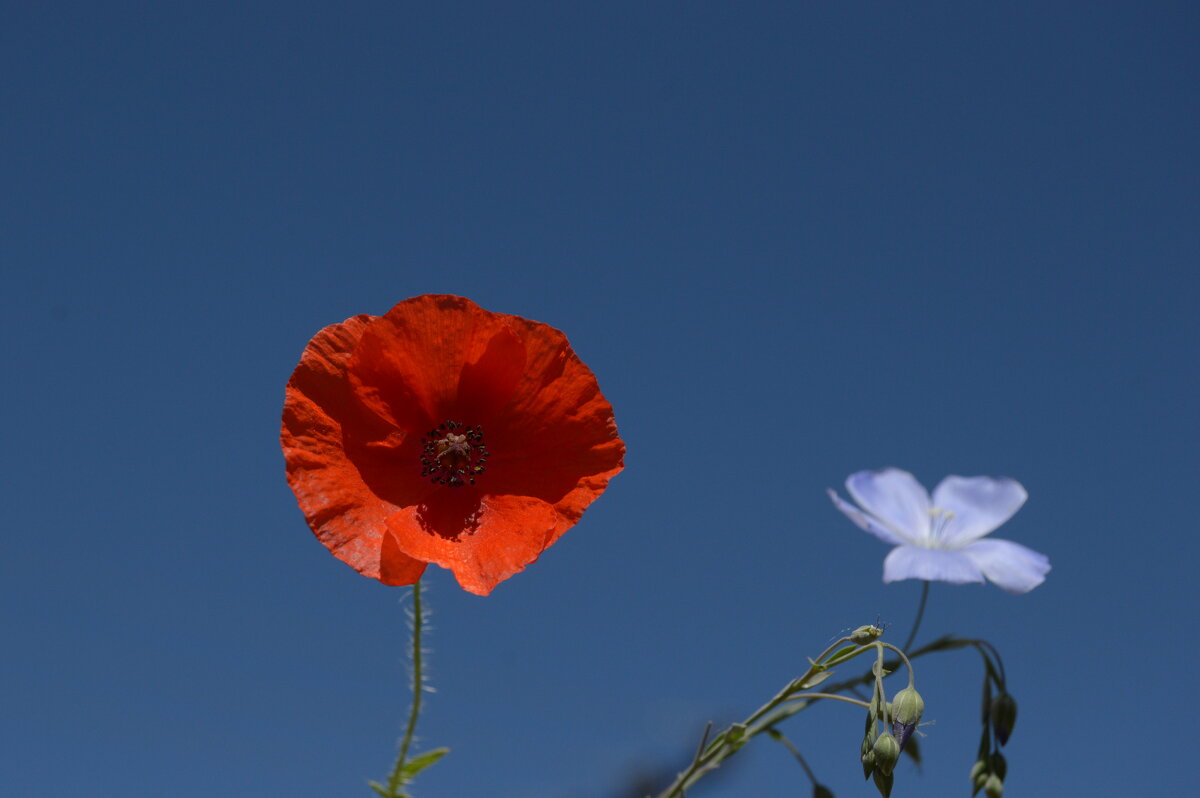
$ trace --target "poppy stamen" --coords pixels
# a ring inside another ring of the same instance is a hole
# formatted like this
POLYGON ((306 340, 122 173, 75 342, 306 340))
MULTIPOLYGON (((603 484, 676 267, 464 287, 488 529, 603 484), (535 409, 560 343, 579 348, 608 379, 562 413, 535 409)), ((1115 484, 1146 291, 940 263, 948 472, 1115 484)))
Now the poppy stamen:
POLYGON ((455 487, 460 487, 467 484, 474 485, 476 476, 484 472, 489 453, 484 443, 481 425, 470 426, 453 420, 446 420, 430 431, 422 439, 421 476, 430 478, 431 483, 455 487))

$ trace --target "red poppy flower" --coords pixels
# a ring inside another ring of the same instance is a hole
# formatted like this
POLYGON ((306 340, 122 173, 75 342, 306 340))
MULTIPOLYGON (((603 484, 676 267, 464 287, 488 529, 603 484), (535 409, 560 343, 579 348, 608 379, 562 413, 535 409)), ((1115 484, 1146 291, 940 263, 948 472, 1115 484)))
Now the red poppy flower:
POLYGON ((530 563, 569 529, 623 467, 624 444, 617 434, 611 405, 605 400, 591 371, 578 359, 560 330, 516 316, 487 312, 462 296, 426 295, 403 301, 382 317, 359 315, 323 329, 309 342, 287 386, 281 438, 289 483, 315 535, 333 554, 362 573, 390 585, 414 584, 430 562, 451 569, 464 590, 483 595, 530 563))

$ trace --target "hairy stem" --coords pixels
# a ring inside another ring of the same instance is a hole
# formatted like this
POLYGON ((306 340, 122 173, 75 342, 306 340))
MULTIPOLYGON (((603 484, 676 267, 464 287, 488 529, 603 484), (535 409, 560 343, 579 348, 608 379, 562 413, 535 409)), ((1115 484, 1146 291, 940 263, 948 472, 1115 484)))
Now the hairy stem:
POLYGON ((399 790, 402 785, 402 775, 414 734, 420 710, 423 685, 422 666, 422 638, 423 614, 421 604, 421 583, 419 579, 413 586, 412 595, 413 600, 412 643, 412 668, 413 696, 408 721, 402 741, 397 759, 388 779, 387 790, 390 797, 400 796, 399 790))

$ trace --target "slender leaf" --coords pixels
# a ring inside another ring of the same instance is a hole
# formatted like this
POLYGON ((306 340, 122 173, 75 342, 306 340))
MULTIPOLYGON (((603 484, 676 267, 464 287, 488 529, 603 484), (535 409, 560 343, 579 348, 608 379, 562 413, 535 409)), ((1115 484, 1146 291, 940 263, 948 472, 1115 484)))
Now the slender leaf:
POLYGON ((451 750, 446 747, 441 747, 416 756, 405 764, 401 771, 401 777, 402 783, 409 783, 423 770, 433 765, 451 750))

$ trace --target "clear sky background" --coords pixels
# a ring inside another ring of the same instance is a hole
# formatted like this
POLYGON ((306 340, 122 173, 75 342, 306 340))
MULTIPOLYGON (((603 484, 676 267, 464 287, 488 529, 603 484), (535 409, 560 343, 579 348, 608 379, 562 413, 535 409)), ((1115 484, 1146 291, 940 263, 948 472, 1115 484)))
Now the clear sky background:
MULTIPOLYGON (((881 584, 884 545, 852 526, 824 496, 854 470, 898 465, 932 486, 946 473, 1012 475, 1029 489, 1029 504, 998 533, 1051 556, 1049 581, 1024 597, 986 586, 934 586, 922 638, 950 631, 989 638, 1003 652, 1021 714, 1009 747, 1008 796, 1181 795, 1190 790, 1196 655, 1199 191, 1198 12, 1195 3, 617 3, 206 3, 4 3, 0 36, 0 265, 3 269, 4 415, 0 793, 6 796, 371 796, 365 781, 387 773, 407 705, 403 592, 357 576, 314 540, 284 480, 278 434, 284 384, 309 337, 323 326, 427 292, 454 293, 564 329, 614 405, 628 466, 579 524, 530 568, 480 599, 431 569, 433 694, 420 729, 423 745, 455 749, 417 784, 418 798, 624 798, 640 772, 656 781, 682 766, 707 720, 730 722, 758 707, 843 629, 883 618, 899 643, 915 613, 919 583, 881 584)), ((919 662, 918 683, 928 703, 924 772, 901 765, 894 796, 965 796, 978 733, 979 658, 961 651, 919 662)), ((874 795, 859 769, 860 711, 828 704, 783 727, 839 797, 874 795)), ((805 776, 780 746, 760 741, 695 796, 805 796, 805 776)))

